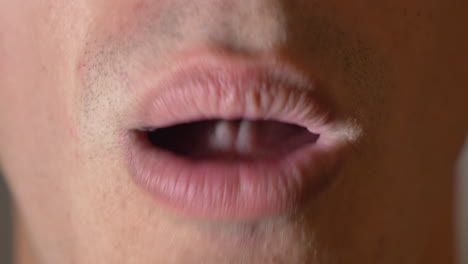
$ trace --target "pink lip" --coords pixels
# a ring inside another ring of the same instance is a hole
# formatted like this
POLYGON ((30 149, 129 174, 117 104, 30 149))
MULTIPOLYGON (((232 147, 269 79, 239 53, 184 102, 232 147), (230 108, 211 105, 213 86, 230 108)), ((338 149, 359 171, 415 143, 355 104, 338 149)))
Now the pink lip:
POLYGON ((253 61, 207 55, 201 56, 174 67, 168 72, 162 75, 141 101, 135 118, 134 127, 128 138, 128 151, 129 169, 136 183, 142 187, 159 202, 180 213, 194 217, 250 219, 286 214, 298 208, 306 196, 318 191, 323 183, 329 180, 332 173, 337 167, 347 147, 355 141, 356 136, 344 121, 334 120, 318 99, 316 85, 290 67, 253 61), (164 127, 180 123, 208 119, 241 119, 275 120, 299 125, 320 136, 317 142, 303 147, 289 154, 273 160, 235 161, 192 160, 152 146, 138 129, 164 127))

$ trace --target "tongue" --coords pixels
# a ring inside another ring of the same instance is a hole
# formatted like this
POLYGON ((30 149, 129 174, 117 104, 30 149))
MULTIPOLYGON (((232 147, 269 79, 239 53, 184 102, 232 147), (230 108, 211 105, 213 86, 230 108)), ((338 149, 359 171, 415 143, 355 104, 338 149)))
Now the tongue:
POLYGON ((196 159, 243 159, 252 160, 273 158, 285 155, 305 145, 312 144, 318 139, 318 135, 311 133, 305 128, 294 125, 273 121, 260 121, 238 120, 233 121, 221 120, 215 120, 213 121, 204 121, 184 124, 166 128, 158 129, 149 134, 149 138, 155 146, 168 150, 177 154, 196 159))

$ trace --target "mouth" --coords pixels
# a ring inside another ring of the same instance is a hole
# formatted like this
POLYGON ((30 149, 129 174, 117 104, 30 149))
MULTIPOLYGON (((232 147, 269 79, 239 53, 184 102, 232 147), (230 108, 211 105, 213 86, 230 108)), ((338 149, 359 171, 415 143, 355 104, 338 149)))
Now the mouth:
POLYGON ((181 124, 163 128, 152 128, 144 134, 154 147, 167 151, 179 156, 194 160, 205 161, 257 161, 277 159, 290 154, 308 145, 314 144, 318 140, 319 135, 309 132, 306 128, 300 126, 277 121, 265 120, 206 120, 181 124))
POLYGON ((159 79, 139 103, 132 127, 128 133, 127 142, 129 171, 136 183, 159 203, 184 215, 195 217, 222 219, 250 219, 282 215, 295 212, 307 198, 321 190, 331 179, 346 151, 357 139, 358 134, 349 122, 332 118, 331 112, 326 110, 317 95, 317 89, 314 84, 295 71, 288 68, 234 60, 204 58, 187 62, 183 66, 176 67, 159 79))

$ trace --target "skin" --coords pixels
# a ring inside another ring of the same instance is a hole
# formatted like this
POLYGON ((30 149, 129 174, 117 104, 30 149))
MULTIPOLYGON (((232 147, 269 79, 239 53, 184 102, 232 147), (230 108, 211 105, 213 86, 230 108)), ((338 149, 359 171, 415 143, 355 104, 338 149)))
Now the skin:
POLYGON ((45 0, 11 1, 1 0, 0 7, 0 165, 13 194, 16 213, 17 263, 383 263, 452 263, 452 223, 453 166, 468 128, 466 105, 468 66, 465 54, 468 41, 466 31, 468 2, 455 0, 340 1, 218 0, 161 0, 157 1, 117 0, 45 0), (332 182, 294 215, 246 221, 217 221, 192 218, 175 213, 161 205, 133 183, 125 167, 123 155, 114 138, 124 127, 126 115, 140 92, 139 79, 168 64, 183 51, 203 49, 243 56, 261 57, 276 56, 319 78, 325 92, 339 111, 353 118, 364 133, 362 139, 343 163, 332 182))

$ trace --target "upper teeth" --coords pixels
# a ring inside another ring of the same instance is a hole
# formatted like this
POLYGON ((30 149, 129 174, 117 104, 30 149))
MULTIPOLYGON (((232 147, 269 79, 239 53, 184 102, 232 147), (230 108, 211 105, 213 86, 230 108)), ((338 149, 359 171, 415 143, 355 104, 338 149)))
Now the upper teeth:
POLYGON ((236 149, 238 153, 249 153, 253 145, 253 141, 255 129, 254 130, 255 125, 250 121, 246 120, 242 120, 239 126, 237 135, 236 144, 236 149))
POLYGON ((237 122, 223 120, 217 122, 215 126, 214 133, 210 140, 211 146, 214 148, 219 150, 230 151, 234 150, 240 154, 249 152, 252 146, 252 142, 254 135, 254 131, 252 121, 244 120, 237 122))

